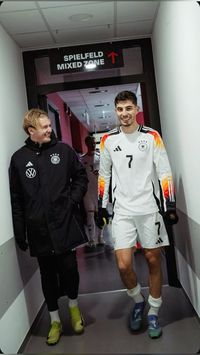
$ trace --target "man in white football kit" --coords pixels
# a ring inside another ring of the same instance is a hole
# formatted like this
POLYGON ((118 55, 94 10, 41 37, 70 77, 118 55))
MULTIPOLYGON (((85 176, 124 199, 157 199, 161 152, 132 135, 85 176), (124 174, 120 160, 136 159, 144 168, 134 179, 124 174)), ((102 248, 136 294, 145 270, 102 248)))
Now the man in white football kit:
POLYGON ((86 170, 88 179, 88 188, 83 200, 84 202, 84 206, 86 214, 87 222, 87 233, 89 241, 88 246, 91 247, 95 247, 96 244, 102 245, 104 244, 103 235, 103 229, 96 226, 95 221, 95 213, 97 213, 98 207, 98 175, 100 159, 100 153, 95 150, 96 145, 95 138, 91 136, 86 136, 85 141, 88 151, 81 157, 81 161, 86 170))
POLYGON ((118 94, 115 99, 115 106, 120 126, 104 135, 101 140, 100 151, 99 194, 98 226, 103 224, 107 215, 108 191, 112 172, 113 203, 114 213, 112 231, 117 264, 121 278, 127 290, 128 295, 133 298, 135 304, 130 317, 130 326, 133 331, 139 330, 142 325, 142 317, 145 305, 145 301, 133 267, 133 254, 138 241, 142 246, 149 270, 149 292, 148 303, 150 307, 148 314, 148 333, 151 338, 157 338, 163 333, 158 321, 158 312, 162 302, 161 290, 162 286, 161 251, 163 246, 169 245, 168 238, 162 216, 171 224, 177 223, 178 219, 175 200, 171 169, 163 142, 158 132, 150 128, 137 124, 136 117, 138 109, 136 95, 128 90, 118 94), (162 197, 160 202, 155 193, 155 175, 159 181, 162 197))

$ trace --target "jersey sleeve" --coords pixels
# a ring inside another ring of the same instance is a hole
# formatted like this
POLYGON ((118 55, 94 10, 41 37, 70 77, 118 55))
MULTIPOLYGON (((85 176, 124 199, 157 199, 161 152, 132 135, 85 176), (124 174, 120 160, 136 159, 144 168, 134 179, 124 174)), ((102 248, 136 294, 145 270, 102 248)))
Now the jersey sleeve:
POLYGON ((164 212, 169 211, 174 211, 176 208, 175 191, 174 186, 171 169, 169 161, 165 147, 162 139, 158 132, 154 131, 150 133, 153 134, 154 138, 154 162, 158 179, 159 179, 161 189, 163 205, 164 212))
POLYGON ((109 191, 110 181, 111 177, 112 163, 106 140, 107 140, 108 135, 104 135, 101 140, 100 147, 100 165, 98 181, 98 206, 104 208, 106 208, 109 200, 109 191))

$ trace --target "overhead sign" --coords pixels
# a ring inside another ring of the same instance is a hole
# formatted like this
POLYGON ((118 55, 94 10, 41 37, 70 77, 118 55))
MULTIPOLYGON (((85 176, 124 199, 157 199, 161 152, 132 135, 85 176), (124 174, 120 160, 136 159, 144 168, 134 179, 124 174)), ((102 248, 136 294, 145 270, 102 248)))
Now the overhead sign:
POLYGON ((124 66, 122 50, 109 45, 101 47, 96 45, 90 46, 80 46, 76 47, 64 48, 57 49, 51 53, 49 57, 51 74, 56 74, 76 72, 85 71, 92 71, 122 67, 124 66))

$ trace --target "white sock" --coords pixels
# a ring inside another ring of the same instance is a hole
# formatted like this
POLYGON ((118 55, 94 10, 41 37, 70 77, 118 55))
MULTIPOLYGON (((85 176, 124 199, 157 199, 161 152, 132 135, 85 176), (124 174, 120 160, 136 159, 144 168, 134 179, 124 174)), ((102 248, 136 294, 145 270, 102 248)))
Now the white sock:
POLYGON ((139 303, 144 301, 144 298, 141 293, 141 287, 139 283, 136 285, 137 286, 131 289, 127 289, 127 294, 134 299, 135 303, 139 303))
POLYGON ((54 321, 61 322, 60 319, 59 315, 58 310, 54 311, 49 312, 51 321, 51 325, 53 322, 54 321))
POLYGON ((148 314, 149 315, 153 315, 158 316, 158 313, 162 303, 162 297, 158 298, 153 298, 150 294, 148 298, 148 302, 150 306, 150 308, 148 314))
POLYGON ((69 305, 68 303, 70 309, 72 307, 78 306, 78 299, 69 299, 69 305))

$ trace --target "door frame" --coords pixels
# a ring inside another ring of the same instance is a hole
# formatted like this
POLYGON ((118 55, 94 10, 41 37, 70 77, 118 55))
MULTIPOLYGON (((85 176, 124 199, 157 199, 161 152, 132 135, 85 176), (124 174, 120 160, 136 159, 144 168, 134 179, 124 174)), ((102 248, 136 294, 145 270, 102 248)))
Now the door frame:
MULTIPOLYGON (((37 50, 25 51, 22 53, 23 57, 24 68, 28 105, 29 109, 35 107, 39 107, 46 110, 47 106, 47 102, 46 95, 55 92, 86 88, 116 85, 131 83, 140 83, 141 87, 141 91, 145 121, 147 125, 157 130, 162 136, 160 121, 158 102, 155 76, 151 40, 150 38, 144 38, 142 39, 137 39, 113 42, 116 48, 124 48, 140 47, 143 67, 143 73, 141 74, 118 77, 94 79, 50 84, 46 85, 37 85, 37 78, 35 64, 35 59, 48 56, 55 52, 55 48, 37 50)), ((172 228, 166 226, 170 242, 170 246, 167 247, 165 251, 168 280, 170 286, 180 287, 180 283, 178 279, 177 272, 172 228)), ((99 48, 102 45, 99 42, 99 48)))

